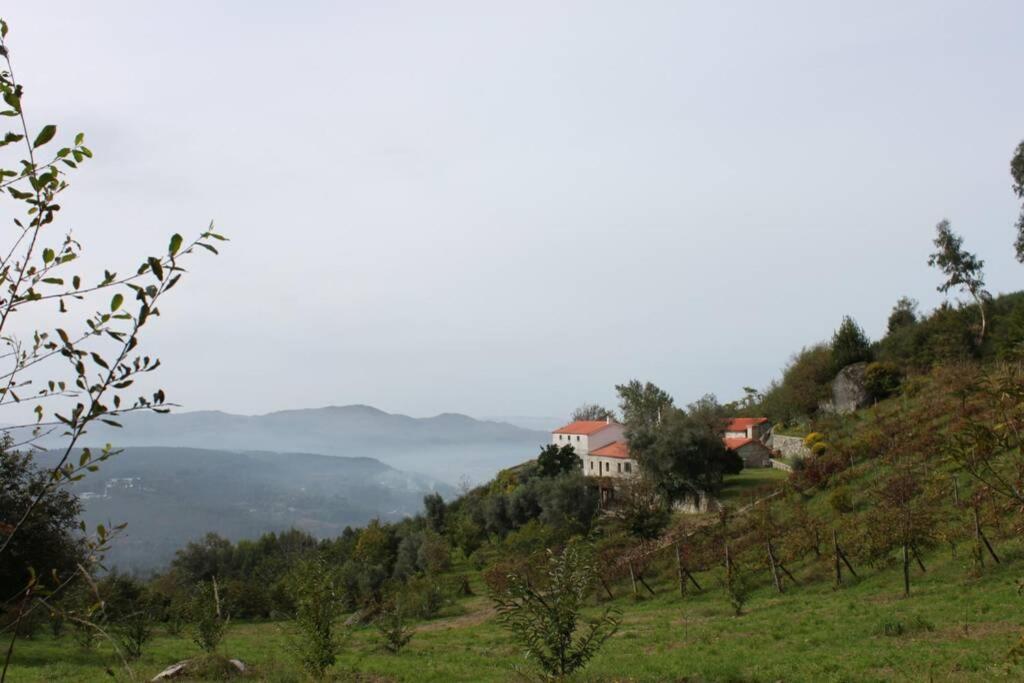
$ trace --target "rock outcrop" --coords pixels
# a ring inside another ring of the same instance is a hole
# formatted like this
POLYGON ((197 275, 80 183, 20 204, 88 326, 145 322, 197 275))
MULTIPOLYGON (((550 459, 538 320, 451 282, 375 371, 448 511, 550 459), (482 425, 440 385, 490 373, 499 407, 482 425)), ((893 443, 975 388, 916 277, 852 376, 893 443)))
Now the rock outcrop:
POLYGON ((848 414, 871 404, 870 396, 865 383, 866 362, 859 362, 847 366, 840 370, 832 384, 831 399, 820 406, 823 411, 841 414, 848 414))

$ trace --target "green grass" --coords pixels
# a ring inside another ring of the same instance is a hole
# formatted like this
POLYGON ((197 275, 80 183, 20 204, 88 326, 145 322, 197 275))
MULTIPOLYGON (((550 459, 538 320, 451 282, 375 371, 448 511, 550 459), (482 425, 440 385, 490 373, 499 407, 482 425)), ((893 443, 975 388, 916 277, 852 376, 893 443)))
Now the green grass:
MULTIPOLYGON (((793 567, 801 583, 780 596, 771 588, 767 570, 756 570, 759 585, 741 617, 734 617, 713 571, 697 575, 705 592, 679 597, 669 557, 662 560, 647 576, 657 595, 636 601, 630 596, 628 580, 613 585, 617 597, 611 604, 624 611, 622 628, 576 681, 929 681, 1024 680, 1024 668, 1015 668, 1006 657, 1024 627, 1024 597, 1018 596, 1016 582, 1021 575, 1022 546, 1003 542, 1004 564, 988 568, 980 578, 970 578, 966 559, 953 560, 947 551, 927 556, 928 573, 915 572, 912 598, 902 599, 900 574, 895 567, 876 570, 860 566, 862 578, 835 591, 830 582, 827 558, 793 567)), ((517 678, 513 669, 525 666, 520 649, 494 619, 477 575, 472 584, 479 595, 462 600, 446 612, 454 615, 419 624, 411 644, 397 656, 381 651, 376 630, 369 626, 352 631, 335 673, 363 672, 363 680, 430 681, 504 681, 517 678)), ((83 653, 69 636, 58 640, 45 636, 18 643, 9 677, 12 681, 111 681, 108 666, 119 680, 129 680, 107 646, 83 653)), ((290 659, 281 623, 242 623, 231 626, 221 652, 241 659, 255 669, 254 679, 276 681, 303 681, 290 659)), ((199 653, 186 637, 159 636, 133 666, 137 680, 146 680, 166 666, 199 653)))
POLYGON ((786 480, 789 474, 779 469, 769 468, 748 468, 735 475, 725 475, 723 489, 718 497, 722 502, 733 503, 743 503, 745 498, 771 491, 786 480))

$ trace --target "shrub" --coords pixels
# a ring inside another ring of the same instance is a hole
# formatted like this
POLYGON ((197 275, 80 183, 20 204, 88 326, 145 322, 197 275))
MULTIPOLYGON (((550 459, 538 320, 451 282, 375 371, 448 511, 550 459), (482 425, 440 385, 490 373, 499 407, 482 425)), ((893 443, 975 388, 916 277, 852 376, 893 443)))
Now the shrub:
POLYGON ((810 449, 813 455, 819 456, 827 452, 830 448, 829 444, 823 441, 818 441, 813 444, 810 449))
POLYGON ((228 615, 222 611, 222 605, 218 586, 215 578, 210 581, 204 581, 197 584, 192 596, 189 606, 189 616, 191 624, 192 639, 204 652, 211 653, 215 652, 227 628, 229 621, 228 615))
POLYGON ((402 602, 408 612, 424 619, 430 619, 435 617, 445 605, 448 599, 443 586, 435 579, 431 577, 420 577, 410 580, 403 591, 402 602))
POLYGON ((845 487, 841 487, 836 489, 830 494, 828 499, 830 507, 836 512, 840 514, 845 514, 854 511, 854 505, 852 497, 849 490, 845 487))
POLYGON ((541 583, 530 580, 528 571, 509 574, 504 590, 492 590, 492 599, 498 612, 499 620, 525 648, 527 657, 538 665, 545 674, 552 678, 563 678, 583 668, 609 637, 617 631, 620 622, 619 613, 607 608, 600 618, 584 627, 580 625, 582 606, 592 591, 597 578, 597 567, 591 547, 577 540, 569 543, 560 554, 549 552, 546 570, 541 583))
POLYGON ((898 392, 903 379, 903 374, 896 364, 884 361, 871 363, 865 368, 864 383, 865 389, 872 400, 877 401, 890 397, 898 392))
POLYGON ((818 432, 811 432, 805 436, 803 442, 805 447, 809 448, 813 447, 814 444, 824 440, 824 435, 818 432))
POLYGON ((316 679, 321 679, 328 668, 334 664, 341 647, 341 642, 336 624, 342 612, 343 604, 337 578, 321 557, 316 556, 298 562, 288 577, 287 583, 295 606, 295 613, 291 623, 292 631, 290 645, 306 672, 316 679))
POLYGON ((395 602, 385 606, 375 623, 378 630, 382 636, 384 649, 391 654, 397 654, 409 643, 415 632, 405 625, 403 613, 399 603, 395 602))

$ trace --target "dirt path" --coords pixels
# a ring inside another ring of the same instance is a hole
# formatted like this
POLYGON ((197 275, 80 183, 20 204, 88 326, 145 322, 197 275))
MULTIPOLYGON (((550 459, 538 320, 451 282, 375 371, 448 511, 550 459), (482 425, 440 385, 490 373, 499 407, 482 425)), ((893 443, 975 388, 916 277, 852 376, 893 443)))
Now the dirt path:
POLYGON ((466 628, 476 626, 488 620, 497 613, 487 600, 478 599, 468 606, 471 610, 469 613, 437 620, 417 627, 418 631, 428 632, 433 631, 466 628))

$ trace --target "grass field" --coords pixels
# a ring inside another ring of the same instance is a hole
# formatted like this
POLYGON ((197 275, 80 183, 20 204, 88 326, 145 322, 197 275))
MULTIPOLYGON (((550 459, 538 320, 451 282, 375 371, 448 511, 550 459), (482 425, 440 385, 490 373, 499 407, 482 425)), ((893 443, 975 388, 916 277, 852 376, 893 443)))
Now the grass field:
MULTIPOLYGON (((705 591, 680 598, 669 562, 648 578, 657 595, 635 601, 626 580, 613 586, 617 598, 610 603, 623 611, 622 628, 593 661, 578 681, 961 681, 1024 680, 1024 667, 1012 663, 1008 654, 1021 637, 1024 620, 1024 598, 1017 593, 1024 547, 1003 544, 1004 564, 988 568, 980 578, 970 578, 964 551, 956 561, 946 552, 927 555, 928 573, 915 572, 912 598, 903 599, 898 568, 861 569, 862 578, 835 591, 830 583, 827 560, 810 561, 795 570, 801 585, 791 586, 783 596, 773 591, 766 571, 756 575, 759 586, 741 616, 734 617, 713 571, 697 575, 705 591)), ((419 624, 411 644, 398 655, 388 655, 379 648, 379 635, 371 626, 352 630, 335 672, 340 680, 361 672, 358 680, 391 681, 519 681, 516 667, 530 670, 518 647, 494 619, 480 579, 474 575, 473 587, 477 594, 452 604, 440 618, 419 624)), ((9 677, 13 681, 105 681, 130 679, 106 645, 91 652, 81 651, 72 639, 43 636, 18 643, 9 677)), ((241 623, 232 625, 221 649, 224 654, 241 659, 254 668, 253 679, 276 681, 303 681, 289 655, 281 623, 241 623)), ((187 637, 159 636, 133 668, 136 680, 146 680, 167 665, 198 653, 187 637)))

